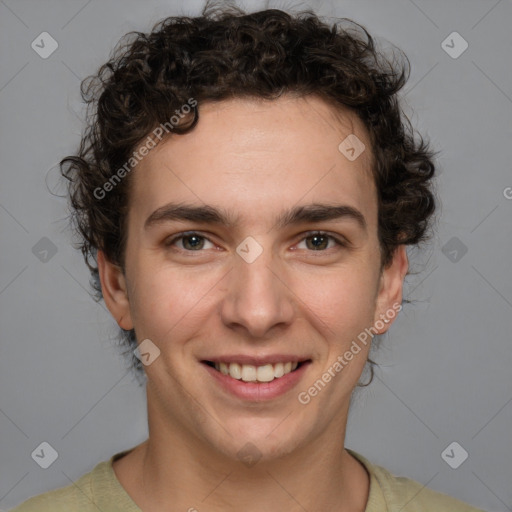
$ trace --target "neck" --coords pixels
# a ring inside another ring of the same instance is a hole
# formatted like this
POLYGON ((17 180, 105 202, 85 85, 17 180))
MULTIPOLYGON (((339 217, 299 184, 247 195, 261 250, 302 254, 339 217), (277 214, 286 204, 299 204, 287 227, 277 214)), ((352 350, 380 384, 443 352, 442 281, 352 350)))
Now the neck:
POLYGON ((223 455, 198 438, 193 438, 190 433, 169 426, 169 422, 162 421, 149 415, 150 435, 148 440, 114 463, 114 470, 121 484, 139 507, 145 512, 169 509, 189 511, 228 512, 243 510, 247 512, 265 510, 270 512, 286 510, 290 512, 302 512, 306 510, 323 510, 327 512, 364 512, 369 491, 369 478, 365 468, 344 449, 344 441, 346 420, 329 426, 329 431, 324 432, 312 442, 276 459, 258 461, 253 466, 223 455))

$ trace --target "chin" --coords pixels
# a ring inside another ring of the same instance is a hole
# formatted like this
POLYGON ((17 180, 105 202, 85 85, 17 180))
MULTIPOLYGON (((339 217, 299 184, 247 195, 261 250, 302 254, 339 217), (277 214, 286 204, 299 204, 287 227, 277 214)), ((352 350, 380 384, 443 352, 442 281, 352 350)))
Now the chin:
POLYGON ((257 463, 273 461, 286 456, 307 442, 306 436, 290 429, 290 425, 284 425, 283 418, 269 422, 268 419, 257 425, 258 421, 253 418, 239 423, 235 426, 231 425, 222 430, 222 439, 217 439, 214 443, 216 449, 229 459, 244 462, 249 467, 257 463), (284 428, 279 428, 281 424, 284 428), (232 434, 227 434, 226 430, 232 434))

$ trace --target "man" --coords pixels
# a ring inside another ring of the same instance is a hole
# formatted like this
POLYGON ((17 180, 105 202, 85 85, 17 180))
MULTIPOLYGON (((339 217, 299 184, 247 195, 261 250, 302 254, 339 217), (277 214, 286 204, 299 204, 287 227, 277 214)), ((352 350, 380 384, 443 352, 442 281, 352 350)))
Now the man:
POLYGON ((198 18, 168 18, 148 34, 135 34, 87 85, 83 93, 94 113, 78 154, 63 160, 84 254, 94 276, 99 278, 98 290, 134 352, 147 378, 149 440, 104 462, 71 486, 30 499, 15 511, 255 511, 473 511, 477 509, 404 478, 397 478, 344 446, 350 398, 364 370, 373 337, 387 331, 401 309, 403 281, 408 269, 405 247, 423 240, 435 205, 430 185, 435 169, 426 143, 417 140, 401 115, 396 95, 406 81, 406 67, 394 67, 376 51, 371 37, 359 26, 330 28, 311 13, 294 16, 273 9, 248 15, 235 10, 218 11, 198 18))

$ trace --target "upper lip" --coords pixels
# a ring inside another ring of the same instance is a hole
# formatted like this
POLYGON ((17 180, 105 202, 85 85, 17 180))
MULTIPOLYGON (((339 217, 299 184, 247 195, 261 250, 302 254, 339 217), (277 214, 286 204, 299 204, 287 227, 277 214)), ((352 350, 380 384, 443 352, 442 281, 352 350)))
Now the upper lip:
POLYGON ((293 362, 302 363, 311 359, 307 357, 302 357, 295 355, 278 354, 265 356, 257 356, 241 354, 232 354, 234 355, 218 356, 203 359, 203 362, 224 363, 234 363, 257 366, 263 366, 269 364, 293 362))

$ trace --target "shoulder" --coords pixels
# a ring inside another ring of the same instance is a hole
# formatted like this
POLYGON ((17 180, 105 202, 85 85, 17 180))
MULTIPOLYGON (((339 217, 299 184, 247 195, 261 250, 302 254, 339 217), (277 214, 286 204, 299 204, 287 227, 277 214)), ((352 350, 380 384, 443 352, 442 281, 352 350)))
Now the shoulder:
POLYGON ((95 466, 93 470, 85 474, 70 485, 32 497, 22 503, 9 512, 98 512, 98 510, 107 510, 111 512, 139 512, 140 510, 130 498, 117 479, 112 467, 112 461, 126 452, 114 455, 110 460, 101 462, 95 466))
POLYGON ((429 512, 433 510, 437 512, 485 512, 466 503, 442 493, 431 490, 420 483, 411 479, 394 475, 384 468, 373 464, 355 451, 347 450, 365 466, 370 476, 370 494, 366 512, 373 512, 379 510, 385 510, 389 512, 429 512))
POLYGON ((86 512, 93 511, 97 512, 91 487, 91 480, 98 466, 92 471, 84 475, 73 484, 35 496, 31 497, 15 508, 9 512, 63 512, 82 511, 86 512))

